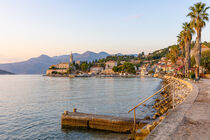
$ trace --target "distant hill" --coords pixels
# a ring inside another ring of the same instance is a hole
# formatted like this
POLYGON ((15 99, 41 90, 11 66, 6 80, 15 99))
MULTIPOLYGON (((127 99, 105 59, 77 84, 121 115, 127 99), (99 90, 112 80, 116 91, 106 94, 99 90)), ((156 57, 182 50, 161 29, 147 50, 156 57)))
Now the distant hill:
POLYGON ((0 75, 2 75, 13 74, 13 73, 3 70, 0 70, 0 75))
MULTIPOLYGON (((3 70, 9 71, 13 73, 20 74, 44 74, 50 65, 59 63, 60 62, 68 62, 70 57, 69 55, 65 55, 50 57, 46 55, 41 55, 41 56, 29 59, 30 60, 20 62, 12 63, 0 64, 0 69, 5 69, 3 70)), ((84 53, 83 54, 73 53, 74 60, 77 61, 92 61, 98 59, 104 58, 111 55, 105 52, 96 53, 88 51, 84 53)))

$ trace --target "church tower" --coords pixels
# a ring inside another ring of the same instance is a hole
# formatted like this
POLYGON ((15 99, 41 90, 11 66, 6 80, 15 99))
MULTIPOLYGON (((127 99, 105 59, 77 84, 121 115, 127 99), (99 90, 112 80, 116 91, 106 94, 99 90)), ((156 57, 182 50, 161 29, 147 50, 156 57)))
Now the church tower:
POLYGON ((70 55, 70 59, 69 63, 72 64, 73 64, 73 58, 72 51, 70 55))

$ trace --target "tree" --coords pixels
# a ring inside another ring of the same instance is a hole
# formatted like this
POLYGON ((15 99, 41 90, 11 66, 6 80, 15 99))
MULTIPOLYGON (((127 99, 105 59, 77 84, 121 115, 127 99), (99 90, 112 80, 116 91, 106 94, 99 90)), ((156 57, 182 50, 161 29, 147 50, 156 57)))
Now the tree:
MULTIPOLYGON (((177 40, 179 47, 181 51, 182 64, 186 63, 184 62, 185 52, 185 48, 184 37, 182 32, 181 31, 177 37, 177 40)), ((185 70, 182 70, 182 71, 185 76, 185 72, 184 74, 185 70)), ((182 66, 181 65, 181 67, 182 67, 182 66)), ((184 68, 184 67, 183 66, 183 68, 184 68)))
POLYGON ((140 59, 141 61, 142 55, 140 52, 137 57, 138 57, 139 61, 140 59))
POLYGON ((209 74, 210 70, 210 51, 205 51, 202 53, 201 62, 201 66, 202 66, 206 69, 209 74))
POLYGON ((133 64, 128 62, 125 62, 123 65, 122 69, 126 72, 129 73, 136 73, 135 68, 133 64))
POLYGON ((87 72, 88 68, 88 64, 87 63, 83 63, 81 66, 81 70, 84 72, 87 72))
POLYGON ((118 68, 119 67, 115 66, 111 69, 115 72, 118 72, 118 68))
POLYGON ((165 74, 167 71, 168 60, 170 59, 170 55, 171 54, 167 53, 165 59, 165 74))
POLYGON ((48 69, 58 69, 54 66, 52 66, 48 69))
POLYGON ((175 64, 177 60, 179 54, 179 50, 177 46, 173 46, 173 48, 172 46, 169 54, 171 54, 169 56, 172 63, 175 64))
POLYGON ((185 52, 185 46, 184 41, 184 37, 182 32, 181 31, 177 37, 177 40, 179 47, 181 50, 181 57, 184 58, 185 52))
POLYGON ((191 66, 193 66, 197 63, 195 61, 195 57, 193 55, 191 58, 191 66))
POLYGON ((105 64, 103 63, 99 63, 99 66, 105 68, 105 64))
POLYGON ((206 7, 206 4, 201 2, 199 2, 195 4, 188 9, 190 9, 190 13, 188 13, 188 15, 191 19, 191 24, 194 28, 195 29, 197 34, 196 39, 195 48, 195 52, 194 56, 195 54, 196 65, 196 69, 195 73, 196 79, 199 79, 199 71, 201 55, 201 36, 202 28, 204 28, 206 24, 206 20, 207 21, 209 20, 208 16, 209 16, 207 12, 206 12, 210 7, 206 7))
POLYGON ((68 74, 71 74, 73 72, 73 68, 71 67, 69 67, 69 69, 67 71, 68 74))
POLYGON ((183 35, 185 47, 185 72, 187 78, 188 76, 188 75, 190 67, 191 62, 190 61, 190 55, 191 45, 192 35, 194 34, 194 30, 192 28, 190 23, 185 22, 184 24, 183 22, 183 27, 182 25, 183 31, 180 33, 183 35))
POLYGON ((56 71, 52 71, 52 74, 58 74, 58 72, 56 71))

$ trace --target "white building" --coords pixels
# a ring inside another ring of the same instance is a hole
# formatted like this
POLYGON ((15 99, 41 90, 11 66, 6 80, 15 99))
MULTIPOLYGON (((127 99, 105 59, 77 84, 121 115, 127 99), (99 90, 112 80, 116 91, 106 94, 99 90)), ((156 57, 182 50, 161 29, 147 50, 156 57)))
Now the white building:
POLYGON ((106 64, 105 69, 106 70, 113 70, 111 69, 115 66, 117 66, 117 62, 115 61, 109 61, 104 64, 106 64))

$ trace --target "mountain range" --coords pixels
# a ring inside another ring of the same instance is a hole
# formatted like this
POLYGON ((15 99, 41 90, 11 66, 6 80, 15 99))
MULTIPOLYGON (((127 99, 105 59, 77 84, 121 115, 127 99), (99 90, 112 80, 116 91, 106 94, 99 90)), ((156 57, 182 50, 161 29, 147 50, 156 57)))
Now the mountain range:
MULTIPOLYGON (((62 62, 68 62, 69 60, 69 55, 65 55, 50 57, 46 55, 40 55, 39 57, 35 57, 25 61, 20 62, 10 63, 0 64, 0 69, 11 72, 11 73, 20 74, 44 74, 50 65, 55 64, 62 62)), ((86 52, 82 54, 74 53, 72 54, 75 61, 87 61, 89 62, 95 60, 101 59, 111 55, 105 52, 101 52, 97 53, 89 51, 86 52)), ((123 55, 121 54, 116 54, 119 55, 123 55)), ((135 55, 136 57, 136 54, 132 54, 135 55)))
POLYGON ((12 74, 14 73, 12 73, 4 70, 0 70, 0 75, 7 75, 10 74, 8 75, 12 74))

